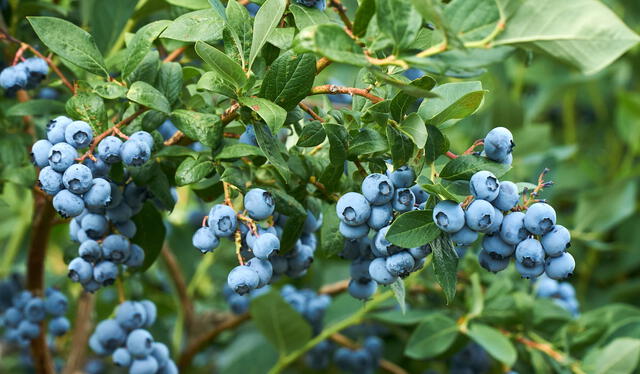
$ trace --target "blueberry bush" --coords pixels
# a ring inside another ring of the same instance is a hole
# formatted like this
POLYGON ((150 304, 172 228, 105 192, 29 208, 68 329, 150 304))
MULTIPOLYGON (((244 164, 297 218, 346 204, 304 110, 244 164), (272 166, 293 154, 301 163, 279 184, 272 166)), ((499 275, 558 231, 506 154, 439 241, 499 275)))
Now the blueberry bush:
POLYGON ((0 9, 0 372, 31 373, 350 373, 636 373, 640 368, 640 244, 638 200, 640 141, 640 59, 640 7, 635 1, 615 0, 3 0, 0 9))

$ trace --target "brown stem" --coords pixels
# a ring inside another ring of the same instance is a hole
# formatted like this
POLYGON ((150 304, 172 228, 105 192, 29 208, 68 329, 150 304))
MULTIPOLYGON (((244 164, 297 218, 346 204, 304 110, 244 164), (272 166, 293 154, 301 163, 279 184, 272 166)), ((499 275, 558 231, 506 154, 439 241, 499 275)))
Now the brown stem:
POLYGON ((164 62, 169 62, 173 61, 178 57, 186 50, 186 46, 182 46, 184 47, 180 47, 170 53, 163 61, 164 62))
POLYGON ((345 26, 350 34, 352 32, 353 26, 351 21, 348 17, 346 13, 346 9, 340 0, 330 0, 330 1, 329 5, 333 7, 337 12, 339 16, 345 25, 345 26))
POLYGON ((93 293, 83 292, 80 297, 78 302, 76 315, 74 320, 75 326, 71 340, 71 348, 63 374, 75 374, 83 367, 87 351, 88 342, 93 325, 91 315, 95 302, 95 297, 93 293))
POLYGON ((343 94, 356 95, 364 97, 368 99, 374 103, 380 102, 384 100, 383 98, 376 96, 370 93, 365 89, 356 88, 352 87, 346 87, 328 84, 315 87, 311 89, 310 95, 323 94, 343 94))
MULTIPOLYGON (((341 345, 350 349, 355 350, 360 348, 360 346, 347 337, 339 333, 334 333, 336 334, 331 335, 330 339, 335 342, 341 345)), ((399 366, 394 363, 384 359, 379 359, 379 366, 383 369, 390 373, 395 374, 407 374, 409 373, 399 366)))
POLYGON ((445 154, 448 158, 453 159, 459 158, 458 157, 458 156, 450 151, 447 151, 445 154))
POLYGON ((167 146, 173 145, 178 143, 180 140, 184 138, 184 133, 178 130, 168 139, 164 142, 164 145, 167 146))
POLYGON ((484 144, 484 139, 478 139, 466 150, 462 153, 465 154, 470 154, 474 152, 475 148, 479 146, 484 144))
POLYGON ((316 64, 316 74, 318 74, 322 71, 332 63, 332 61, 325 57, 323 57, 319 59, 316 64))
POLYGON ((194 308, 188 293, 187 286, 184 276, 175 256, 167 244, 166 243, 161 252, 164 261, 166 265, 177 292, 184 317, 186 331, 189 336, 192 332, 194 317, 194 308))
POLYGON ((333 295, 341 293, 347 290, 349 283, 349 279, 345 279, 347 280, 343 280, 330 284, 324 286, 319 289, 318 293, 321 294, 333 295))
POLYGON ((368 174, 361 163, 360 160, 356 159, 355 161, 354 159, 354 164, 355 164, 358 170, 363 177, 366 177, 368 174))
POLYGON ((309 114, 312 118, 321 122, 324 122, 324 119, 321 117, 307 105, 301 102, 297 105, 299 105, 299 107, 309 114))

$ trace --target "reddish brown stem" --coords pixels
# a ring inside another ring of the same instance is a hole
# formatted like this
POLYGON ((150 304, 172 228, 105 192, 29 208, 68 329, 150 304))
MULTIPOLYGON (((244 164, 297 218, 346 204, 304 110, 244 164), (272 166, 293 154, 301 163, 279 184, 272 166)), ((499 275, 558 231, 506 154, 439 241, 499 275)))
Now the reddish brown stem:
POLYGON ((447 151, 445 154, 448 158, 453 159, 459 158, 458 157, 458 156, 450 151, 447 151))
POLYGON ((175 60, 186 50, 186 46, 182 46, 184 47, 180 47, 170 53, 163 61, 164 62, 170 62, 175 60))
POLYGON ((484 144, 484 139, 478 139, 466 150, 462 153, 465 154, 471 154, 474 152, 475 148, 479 146, 484 144))
POLYGON ((324 119, 321 117, 307 105, 301 102, 297 105, 299 105, 299 107, 309 114, 312 118, 321 122, 324 122, 324 119))
POLYGON ((310 95, 323 94, 343 94, 356 95, 361 96, 366 98, 374 103, 380 102, 384 100, 383 98, 371 94, 368 90, 359 88, 338 86, 334 85, 328 84, 315 87, 311 89, 310 95))
POLYGON ((329 5, 334 8, 337 12, 340 18, 343 22, 349 33, 351 33, 353 26, 351 21, 348 17, 346 13, 346 9, 340 0, 330 0, 330 1, 329 5))
POLYGON ((185 324, 185 328, 189 336, 193 332, 194 312, 193 305, 187 291, 187 284, 179 264, 175 256, 166 243, 161 252, 164 261, 166 265, 177 292, 184 317, 185 324))

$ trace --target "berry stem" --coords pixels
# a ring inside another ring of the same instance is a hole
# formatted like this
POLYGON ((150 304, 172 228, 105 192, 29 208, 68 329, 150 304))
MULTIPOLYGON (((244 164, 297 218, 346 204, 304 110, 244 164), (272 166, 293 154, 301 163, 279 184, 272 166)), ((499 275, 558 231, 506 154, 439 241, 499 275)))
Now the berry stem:
POLYGON ((122 303, 126 301, 125 291, 123 283, 121 277, 117 277, 116 280, 116 285, 118 296, 119 303, 122 303))
POLYGON ((325 57, 323 57, 319 59, 316 64, 316 74, 318 74, 322 71, 332 63, 332 61, 325 57))
POLYGON ((182 310, 182 314, 184 319, 184 323, 188 336, 193 332, 194 312, 193 304, 189 296, 185 279, 183 273, 177 260, 171 249, 166 242, 161 251, 161 254, 178 295, 179 302, 179 306, 182 310))
POLYGON ((244 260, 241 253, 242 243, 242 235, 239 229, 234 233, 234 234, 236 250, 236 254, 238 262, 241 265, 245 265, 244 260))
POLYGON ((368 90, 364 89, 327 84, 325 85, 317 86, 312 88, 309 96, 319 94, 343 94, 356 95, 361 96, 366 98, 374 103, 380 102, 384 100, 383 98, 371 94, 368 90))
POLYGON ((311 117, 320 122, 324 122, 324 119, 321 117, 307 105, 301 102, 297 105, 299 105, 299 107, 309 114, 311 117))
POLYGON ((459 158, 458 157, 458 156, 450 151, 447 151, 445 154, 448 158, 453 159, 459 158))
POLYGON ((346 13, 346 8, 342 3, 340 0, 330 0, 329 5, 336 10, 340 18, 343 22, 344 23, 348 33, 352 35, 353 24, 349 18, 346 13))
POLYGON ((484 145, 484 139, 478 139, 466 150, 462 153, 466 155, 468 154, 472 154, 474 152, 475 148, 481 145, 484 145))
POLYGON ((186 49, 186 46, 182 46, 184 47, 180 47, 173 51, 169 54, 167 56, 164 60, 163 58, 163 62, 171 62, 177 59, 180 55, 184 53, 186 49))

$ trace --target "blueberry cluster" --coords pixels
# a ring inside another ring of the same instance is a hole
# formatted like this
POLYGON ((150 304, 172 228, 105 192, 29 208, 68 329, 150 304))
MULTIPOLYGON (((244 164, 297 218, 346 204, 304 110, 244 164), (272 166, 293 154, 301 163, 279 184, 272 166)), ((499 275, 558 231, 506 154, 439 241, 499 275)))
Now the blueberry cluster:
POLYGON ((334 352, 333 359, 336 366, 341 370, 349 373, 358 374, 371 374, 375 373, 379 365, 379 361, 382 357, 384 345, 382 339, 372 335, 365 338, 363 342, 362 347, 355 349, 344 347, 340 347, 334 352))
POLYGON ((419 185, 414 184, 415 174, 409 166, 403 166, 388 174, 372 173, 363 180, 361 189, 362 193, 350 192, 342 196, 336 204, 336 211, 340 220, 339 231, 346 238, 344 248, 341 254, 342 257, 353 261, 351 265, 351 280, 348 290, 353 297, 365 300, 369 298, 375 293, 378 284, 390 285, 399 278, 403 278, 422 267, 426 257, 431 251, 428 245, 410 249, 398 247, 387 240, 386 235, 394 218, 394 213, 402 213, 418 209, 423 209, 429 196, 419 185), (374 233, 372 238, 367 237, 371 229, 374 233))
POLYGON ((7 94, 12 95, 20 89, 31 89, 36 87, 46 76, 48 74, 49 68, 46 61, 37 57, 31 57, 13 66, 7 67, 0 72, 0 86, 4 88, 7 94))
POLYGON ((163 343, 155 342, 150 332, 145 329, 153 325, 156 319, 157 312, 155 304, 147 299, 139 302, 131 301, 126 301, 119 305, 115 312, 115 318, 102 321, 98 324, 89 341, 90 348, 97 354, 102 356, 111 355, 114 365, 128 369, 130 374, 145 374, 149 373, 168 374, 178 373, 177 367, 171 358, 168 347, 163 343))
POLYGON ((573 285, 567 282, 560 282, 543 275, 536 280, 535 287, 537 296, 541 298, 550 298, 558 305, 569 312, 576 318, 579 314, 579 303, 577 299, 573 285))
POLYGON ((326 309, 331 305, 331 297, 324 294, 319 294, 310 289, 297 289, 291 285, 284 285, 281 290, 281 294, 284 300, 293 307, 296 311, 302 315, 307 322, 311 325, 314 335, 319 333, 322 329, 322 323, 326 309))
POLYGON ((295 0, 296 3, 307 7, 312 7, 320 10, 324 10, 326 7, 326 0, 295 0))
POLYGON ((70 322, 65 316, 68 306, 67 297, 60 291, 50 288, 45 291, 45 297, 41 298, 33 295, 30 291, 24 290, 20 282, 16 278, 0 283, 0 310, 5 331, 4 336, 7 342, 22 347, 27 347, 31 341, 39 336, 41 331, 41 324, 48 315, 48 331, 51 336, 56 337, 64 335, 70 329, 70 322))
POLYGON ((243 314, 248 312, 250 304, 252 299, 268 292, 270 289, 269 285, 259 289, 255 289, 244 295, 241 295, 235 292, 230 288, 228 284, 225 284, 223 288, 223 293, 226 301, 229 305, 233 313, 237 315, 243 314))
POLYGON ((488 373, 491 368, 491 359, 483 347, 476 343, 468 343, 463 349, 452 356, 450 364, 450 373, 453 374, 472 374, 470 373, 479 374, 488 373))

